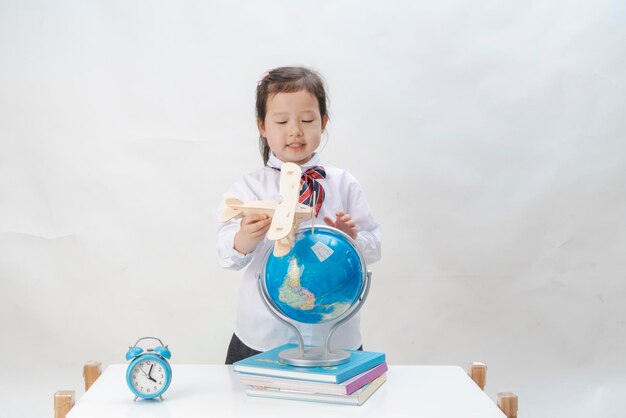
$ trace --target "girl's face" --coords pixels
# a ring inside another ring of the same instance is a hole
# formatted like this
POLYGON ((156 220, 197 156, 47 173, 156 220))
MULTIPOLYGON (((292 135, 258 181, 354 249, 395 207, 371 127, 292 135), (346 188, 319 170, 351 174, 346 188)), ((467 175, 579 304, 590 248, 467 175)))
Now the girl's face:
POLYGON ((262 136, 266 138, 270 149, 278 159, 284 162, 290 162, 301 165, 309 161, 321 142, 321 135, 328 120, 328 116, 321 117, 319 109, 319 104, 317 98, 305 90, 290 93, 278 93, 268 98, 267 103, 267 111, 265 119, 257 121, 259 131, 262 136))

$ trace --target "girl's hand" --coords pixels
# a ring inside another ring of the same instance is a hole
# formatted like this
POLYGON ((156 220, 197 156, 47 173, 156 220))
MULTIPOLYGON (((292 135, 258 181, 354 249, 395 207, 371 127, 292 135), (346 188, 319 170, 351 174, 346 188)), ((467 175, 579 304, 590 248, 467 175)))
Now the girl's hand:
POLYGON ((336 220, 334 221, 329 217, 325 215, 324 220, 327 225, 334 227, 342 231, 350 236, 354 241, 357 237, 357 232, 358 234, 356 223, 354 222, 349 214, 346 214, 342 211, 338 211, 336 214, 336 220))
POLYGON ((264 238, 271 224, 271 216, 251 214, 242 218, 240 229, 235 235, 234 240, 234 248, 239 252, 245 255, 251 253, 255 248, 258 242, 264 238))

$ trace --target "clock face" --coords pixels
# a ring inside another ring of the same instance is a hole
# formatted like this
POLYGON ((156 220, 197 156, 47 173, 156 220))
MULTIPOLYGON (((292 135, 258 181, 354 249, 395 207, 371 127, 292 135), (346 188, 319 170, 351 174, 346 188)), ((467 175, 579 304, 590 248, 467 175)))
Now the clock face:
POLYGON ((135 362, 129 373, 129 383, 137 394, 144 397, 158 396, 168 384, 169 376, 169 372, 163 363, 153 358, 149 358, 135 362))

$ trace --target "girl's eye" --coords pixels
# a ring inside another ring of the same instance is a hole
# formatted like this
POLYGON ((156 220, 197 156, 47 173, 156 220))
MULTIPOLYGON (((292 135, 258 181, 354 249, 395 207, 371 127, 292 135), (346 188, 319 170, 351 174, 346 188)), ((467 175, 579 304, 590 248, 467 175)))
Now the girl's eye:
POLYGON ((286 121, 277 121, 274 123, 281 124, 285 124, 288 122, 286 121))
POLYGON ((309 123, 313 122, 313 120, 302 120, 303 123, 309 123))

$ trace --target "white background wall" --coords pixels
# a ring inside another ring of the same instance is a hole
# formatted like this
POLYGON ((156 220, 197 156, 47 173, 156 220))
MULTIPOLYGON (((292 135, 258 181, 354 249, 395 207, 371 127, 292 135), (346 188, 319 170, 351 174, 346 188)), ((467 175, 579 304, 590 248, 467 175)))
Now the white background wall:
POLYGON ((0 390, 3 416, 52 416, 52 395, 57 389, 75 389, 82 395, 82 362, 124 363, 125 350, 141 335, 159 335, 171 346, 174 363, 222 363, 234 323, 235 294, 241 274, 219 269, 215 253, 215 211, 223 191, 242 174, 261 165, 254 119, 254 84, 265 70, 282 65, 307 65, 321 71, 329 85, 331 120, 323 161, 350 170, 365 187, 373 212, 384 228, 383 260, 372 266, 374 285, 362 317, 366 350, 385 351, 391 364, 466 364, 479 360, 489 364, 487 394, 510 389, 520 396, 520 417, 621 417, 625 376, 626 256, 626 9, 621 1, 461 2, 301 1, 226 2, 0 1, 0 390))

